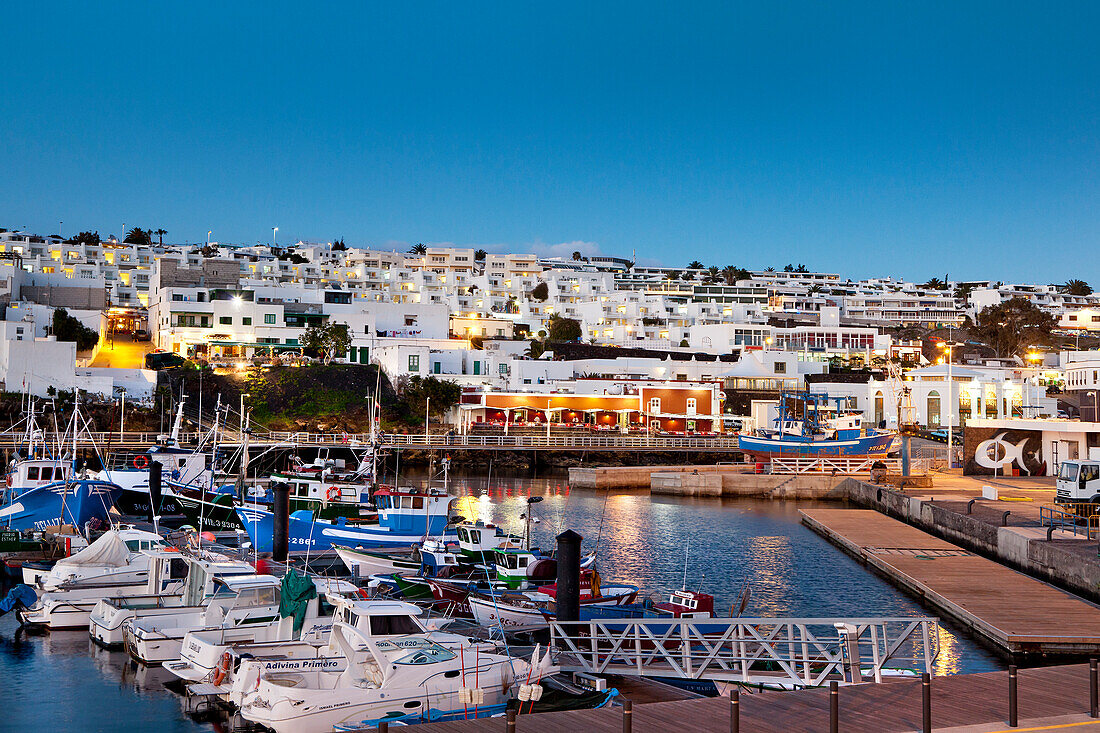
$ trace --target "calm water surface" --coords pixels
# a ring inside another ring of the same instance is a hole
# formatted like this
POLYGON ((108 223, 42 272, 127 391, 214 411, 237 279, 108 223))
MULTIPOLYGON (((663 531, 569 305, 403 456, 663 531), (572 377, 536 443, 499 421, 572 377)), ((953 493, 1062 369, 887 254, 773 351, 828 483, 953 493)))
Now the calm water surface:
MULTIPOLYGON (((745 585, 751 589, 748 616, 850 617, 935 615, 800 524, 797 510, 813 503, 651 497, 645 492, 570 490, 563 478, 451 477, 450 490, 460 497, 460 513, 495 523, 520 534, 528 496, 541 496, 532 513, 540 522, 532 527, 533 540, 548 549, 559 532, 569 527, 584 536, 584 549, 596 549, 604 581, 636 583, 646 593, 662 595, 685 584, 689 587, 714 594, 718 613, 727 613, 745 585)), ((6 687, 0 730, 35 730, 46 722, 54 730, 168 732, 216 730, 214 724, 194 722, 183 714, 180 698, 162 686, 171 676, 161 668, 147 669, 132 664, 124 653, 103 651, 93 646, 83 631, 29 637, 16 633, 17 623, 10 615, 0 619, 0 676, 6 687)), ((941 626, 936 674, 985 671, 1003 667, 1001 661, 958 629, 941 626)))

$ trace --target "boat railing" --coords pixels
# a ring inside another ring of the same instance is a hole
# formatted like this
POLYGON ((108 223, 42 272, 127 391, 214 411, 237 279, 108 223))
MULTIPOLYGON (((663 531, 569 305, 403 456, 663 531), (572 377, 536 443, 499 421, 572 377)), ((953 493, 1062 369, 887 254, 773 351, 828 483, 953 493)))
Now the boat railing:
POLYGON ((772 474, 813 474, 818 473, 842 475, 869 474, 880 462, 888 472, 901 473, 901 458, 876 457, 772 457, 771 462, 772 474))
POLYGON ((938 652, 938 621, 932 617, 873 618, 618 619, 550 623, 551 645, 563 670, 588 673, 704 679, 750 683, 765 681, 770 685, 796 688, 821 686, 834 678, 846 685, 869 681, 880 682, 891 675, 930 673, 938 652))

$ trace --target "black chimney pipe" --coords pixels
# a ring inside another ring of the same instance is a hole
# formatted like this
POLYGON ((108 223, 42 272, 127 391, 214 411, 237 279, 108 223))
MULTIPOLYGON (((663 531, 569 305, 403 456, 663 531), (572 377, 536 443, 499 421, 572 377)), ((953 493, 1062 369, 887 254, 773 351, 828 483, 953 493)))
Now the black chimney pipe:
POLYGON ((162 473, 163 465, 158 461, 152 461, 149 467, 149 475, 148 482, 150 502, 150 520, 155 527, 159 526, 159 521, 162 496, 162 473))
POLYGON ((289 502, 290 486, 286 483, 273 483, 271 487, 274 495, 274 509, 272 559, 277 562, 286 562, 288 556, 289 514, 289 502))
POLYGON ((580 591, 580 568, 582 536, 571 530, 567 530, 557 536, 556 566, 557 570, 557 586, 555 602, 556 612, 556 620, 560 622, 579 620, 580 591))

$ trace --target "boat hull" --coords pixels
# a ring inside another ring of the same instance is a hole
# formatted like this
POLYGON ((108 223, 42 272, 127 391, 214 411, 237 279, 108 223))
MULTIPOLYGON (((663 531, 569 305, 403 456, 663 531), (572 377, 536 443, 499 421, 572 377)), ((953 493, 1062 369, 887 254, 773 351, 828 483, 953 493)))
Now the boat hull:
POLYGON ((895 436, 891 433, 884 433, 847 440, 806 441, 743 435, 739 437, 739 446, 745 453, 761 459, 784 458, 868 457, 873 456, 884 456, 889 452, 895 436))
POLYGON ((20 531, 64 524, 82 527, 91 520, 104 521, 123 489, 115 483, 95 480, 77 480, 69 482, 60 481, 24 491, 0 509, 0 525, 20 531))
MULTIPOLYGON (((431 517, 432 522, 425 522, 425 527, 418 531, 397 531, 381 525, 360 526, 308 520, 291 515, 289 519, 289 548, 291 552, 324 551, 334 547, 407 547, 424 542, 429 537, 457 540, 457 533, 453 528, 445 530, 447 518, 443 516, 431 517)), ((238 516, 257 552, 271 552, 273 546, 274 514, 258 507, 249 506, 236 508, 238 516)))

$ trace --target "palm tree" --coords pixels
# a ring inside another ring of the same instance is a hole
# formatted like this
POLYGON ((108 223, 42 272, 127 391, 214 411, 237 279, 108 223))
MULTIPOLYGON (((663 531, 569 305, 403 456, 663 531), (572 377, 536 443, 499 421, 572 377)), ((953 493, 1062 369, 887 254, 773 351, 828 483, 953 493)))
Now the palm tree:
POLYGON ((163 246, 163 235, 168 234, 167 230, 162 228, 158 228, 153 234, 157 235, 159 239, 159 245, 163 246))
POLYGON ((718 281, 720 277, 721 269, 713 265, 707 268, 707 274, 706 276, 707 282, 713 283, 718 281))
POLYGON ((425 255, 427 251, 427 247, 422 243, 418 243, 410 248, 409 253, 417 255, 425 255))
POLYGON ((474 254, 475 261, 484 261, 487 256, 487 252, 483 249, 477 249, 474 254))
POLYGON ((125 234, 124 243, 143 245, 147 245, 151 244, 152 235, 151 230, 145 230, 138 227, 134 227, 125 234))
POLYGON ((736 282, 740 273, 740 269, 733 265, 728 265, 721 270, 721 274, 727 285, 734 285, 736 282))
POLYGON ((528 348, 525 352, 525 356, 531 359, 537 359, 544 353, 545 347, 542 342, 531 338, 528 348))
POLYGON ((921 286, 924 288, 938 290, 946 290, 948 286, 946 282, 936 277, 935 276, 921 286))
POLYGON ((1064 284, 1061 291, 1065 294, 1075 296, 1086 296, 1092 294, 1093 290, 1089 284, 1085 281, 1077 279, 1071 279, 1064 284))
POLYGON ((697 260, 695 260, 688 264, 688 269, 695 270, 701 270, 705 267, 702 263, 697 260))
POLYGON ((775 268, 771 266, 767 267, 765 269, 766 272, 775 272, 775 268))
POLYGON ((574 251, 572 254, 572 260, 575 261, 579 261, 582 259, 582 255, 580 251, 574 251))

